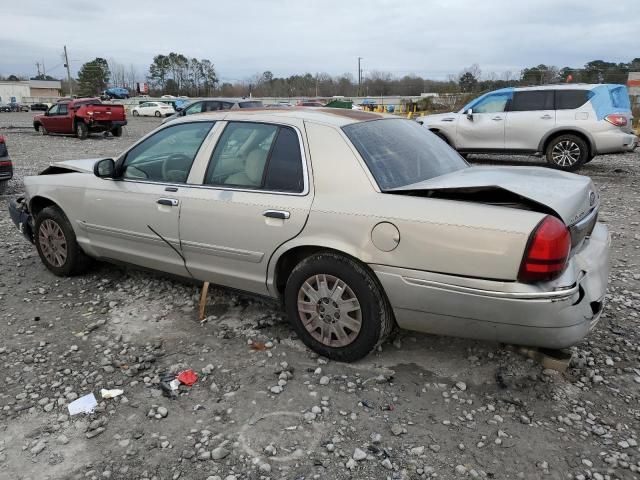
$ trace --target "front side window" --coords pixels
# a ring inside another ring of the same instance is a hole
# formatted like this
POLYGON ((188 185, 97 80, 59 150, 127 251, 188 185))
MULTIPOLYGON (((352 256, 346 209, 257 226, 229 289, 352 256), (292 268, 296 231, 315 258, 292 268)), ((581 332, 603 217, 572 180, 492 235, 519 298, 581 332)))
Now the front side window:
POLYGON ((529 91, 518 91, 514 93, 509 109, 509 111, 529 111, 550 110, 554 110, 554 92, 551 90, 533 90, 529 91))
POLYGON ((495 94, 489 95, 479 100, 476 104, 472 106, 473 113, 497 113, 504 112, 506 105, 512 94, 501 93, 499 94, 495 94))
POLYGON ((383 119, 356 123, 342 127, 344 132, 360 154, 382 191, 403 187, 468 167, 464 159, 445 143, 414 121, 401 119, 383 119))
POLYGON ((267 124, 244 122, 231 122, 226 127, 213 153, 205 178, 205 184, 219 186, 299 193, 303 192, 304 186, 302 160, 299 140, 295 131, 289 127, 267 124))
POLYGON ((182 183, 186 182, 189 172, 202 143, 211 129, 214 122, 195 122, 171 126, 161 130, 134 147, 127 154, 122 167, 123 178, 127 179, 146 180, 173 183, 182 183))
POLYGON ((57 114, 60 115, 66 115, 68 112, 68 104, 60 104, 59 107, 57 114))
POLYGON ((53 116, 58 114, 58 112, 60 104, 57 104, 53 106, 48 110, 48 115, 53 116))
POLYGON ((245 101, 243 102, 239 102, 239 108, 261 108, 264 106, 263 105, 262 101, 245 101))
POLYGON ((199 113, 201 113, 203 108, 204 102, 198 102, 191 105, 185 109, 185 115, 189 115, 199 113))

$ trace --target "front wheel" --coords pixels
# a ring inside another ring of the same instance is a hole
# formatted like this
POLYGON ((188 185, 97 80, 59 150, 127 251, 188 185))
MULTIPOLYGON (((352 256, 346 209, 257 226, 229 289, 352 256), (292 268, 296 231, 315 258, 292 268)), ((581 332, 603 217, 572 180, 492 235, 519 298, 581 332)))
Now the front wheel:
POLYGON ((160 111, 156 111, 154 115, 156 116, 154 117, 161 117, 161 113, 160 111))
POLYGON ((77 243, 75 234, 68 219, 58 207, 52 206, 43 209, 37 216, 35 222, 35 243, 39 255, 46 268, 58 276, 68 276, 80 274, 86 270, 90 260, 77 243))
POLYGON ((581 138, 575 135, 569 134, 561 135, 553 139, 548 145, 546 151, 546 161, 554 168, 566 171, 572 171, 578 168, 586 162, 590 155, 588 147, 585 141, 581 138))
POLYGON ((122 126, 118 126, 111 130, 112 135, 115 137, 121 137, 123 132, 122 126))
POLYGON ((42 135, 48 135, 48 132, 46 128, 41 124, 37 124, 36 126, 36 130, 42 135))
POLYGON ((139 116, 139 112, 137 110, 133 110, 132 115, 135 117, 139 116))
POLYGON ((303 342, 311 349, 317 353, 333 360, 351 362, 365 357, 388 336, 394 325, 393 316, 384 292, 375 277, 361 264, 345 256, 330 252, 314 254, 300 262, 293 270, 287 281, 284 298, 287 314, 294 329, 303 342))
POLYGON ((82 140, 86 139, 88 136, 89 132, 88 127, 84 122, 80 121, 79 120, 76 124, 75 132, 77 137, 82 140))

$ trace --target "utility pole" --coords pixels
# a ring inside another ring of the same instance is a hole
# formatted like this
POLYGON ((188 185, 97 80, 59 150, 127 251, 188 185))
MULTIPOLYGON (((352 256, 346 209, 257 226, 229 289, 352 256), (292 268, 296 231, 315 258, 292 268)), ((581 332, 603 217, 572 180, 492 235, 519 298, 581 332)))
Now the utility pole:
POLYGON ((65 62, 64 66, 66 67, 67 72, 67 76, 69 88, 69 96, 71 97, 73 93, 72 88, 72 82, 71 78, 70 69, 67 51, 66 44, 64 47, 64 52, 65 62))
POLYGON ((357 95, 360 96, 361 96, 361 88, 362 76, 361 63, 362 57, 358 57, 358 90, 357 95))
POLYGON ((38 62, 36 62, 37 70, 37 74, 39 78, 40 75, 40 63, 38 62))

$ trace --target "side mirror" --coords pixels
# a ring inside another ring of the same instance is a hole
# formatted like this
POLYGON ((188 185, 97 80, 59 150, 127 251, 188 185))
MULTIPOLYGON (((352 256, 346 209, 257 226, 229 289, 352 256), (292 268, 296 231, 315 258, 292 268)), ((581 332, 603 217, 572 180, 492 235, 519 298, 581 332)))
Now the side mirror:
POLYGON ((94 175, 100 178, 114 178, 115 174, 115 161, 111 158, 108 158, 97 161, 94 165, 94 175))
POLYGON ((469 120, 473 120, 473 112, 472 108, 470 108, 466 110, 466 115, 469 120))
POLYGON ((175 111, 177 112, 181 112, 183 111, 183 107, 177 106, 176 108, 175 106, 175 111))

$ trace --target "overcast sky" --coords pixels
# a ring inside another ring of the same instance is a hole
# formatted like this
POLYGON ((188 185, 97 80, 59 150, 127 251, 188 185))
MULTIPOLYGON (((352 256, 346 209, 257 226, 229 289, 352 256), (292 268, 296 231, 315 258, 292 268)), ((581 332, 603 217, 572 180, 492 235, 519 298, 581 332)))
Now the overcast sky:
POLYGON ((77 0, 3 0, 0 4, 0 74, 36 75, 36 62, 44 62, 48 74, 58 77, 64 76, 61 55, 63 45, 67 45, 74 74, 83 63, 97 57, 115 60, 126 65, 135 64, 143 81, 154 55, 173 51, 187 56, 213 60, 221 80, 243 80, 255 73, 270 70, 277 76, 308 72, 350 73, 357 78, 357 57, 361 55, 364 72, 378 70, 400 75, 412 73, 432 78, 443 78, 477 62, 483 73, 513 71, 542 63, 560 66, 581 66, 589 60, 627 61, 640 56, 640 0, 321 0, 152 0, 111 0, 104 2, 77 0))

